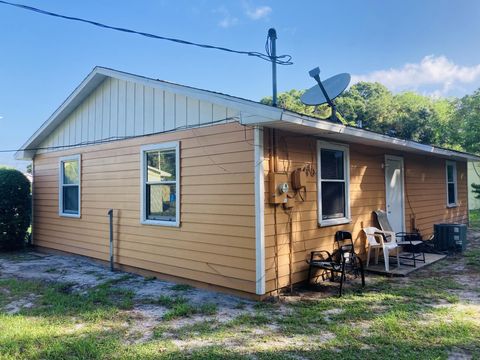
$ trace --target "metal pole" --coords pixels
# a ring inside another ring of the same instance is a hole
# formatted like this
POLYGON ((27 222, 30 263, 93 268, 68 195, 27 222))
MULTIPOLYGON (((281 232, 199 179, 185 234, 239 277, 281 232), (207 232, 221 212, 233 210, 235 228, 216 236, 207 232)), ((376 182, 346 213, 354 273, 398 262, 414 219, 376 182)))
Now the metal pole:
POLYGON ((271 42, 271 52, 270 57, 272 64, 272 105, 276 107, 277 105, 277 74, 276 51, 276 42, 277 36, 276 31, 274 28, 270 28, 268 32, 268 37, 270 38, 271 42))
POLYGON ((312 73, 312 76, 317 82, 322 92, 326 99, 328 104, 331 108, 332 109, 332 113, 331 117, 333 121, 337 120, 336 111, 336 107, 335 105, 328 95, 320 79, 319 74, 318 74, 313 75, 312 73))
POLYGON ((108 213, 109 219, 109 224, 110 232, 109 236, 110 246, 110 254, 109 252, 110 258, 110 269, 113 273, 114 269, 113 250, 113 209, 109 209, 108 213))

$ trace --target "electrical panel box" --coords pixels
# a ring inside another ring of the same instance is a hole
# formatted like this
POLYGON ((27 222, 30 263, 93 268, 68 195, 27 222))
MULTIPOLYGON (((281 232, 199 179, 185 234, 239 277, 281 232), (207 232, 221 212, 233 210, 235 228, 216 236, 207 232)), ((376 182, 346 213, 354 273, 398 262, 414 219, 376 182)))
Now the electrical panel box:
POLYGON ((292 188, 295 190, 299 190, 306 187, 307 180, 307 176, 305 172, 300 169, 296 169, 296 170, 292 172, 292 188))
POLYGON ((272 204, 283 204, 288 202, 287 194, 289 189, 288 180, 288 175, 284 173, 276 173, 272 172, 268 174, 269 186, 269 202, 272 204))

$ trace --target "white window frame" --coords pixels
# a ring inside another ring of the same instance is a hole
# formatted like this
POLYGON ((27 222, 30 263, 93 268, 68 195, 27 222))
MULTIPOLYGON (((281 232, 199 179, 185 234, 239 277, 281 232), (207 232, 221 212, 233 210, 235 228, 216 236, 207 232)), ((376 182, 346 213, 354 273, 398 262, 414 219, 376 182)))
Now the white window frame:
POLYGON ((351 223, 350 202, 350 167, 349 146, 345 144, 340 144, 317 140, 317 196, 318 218, 318 222, 321 227, 337 225, 351 223), (339 180, 325 179, 325 181, 336 181, 345 183, 345 217, 334 219, 322 220, 322 191, 321 183, 322 185, 321 164, 321 151, 322 149, 343 151, 344 155, 344 172, 345 180, 339 180))
POLYGON ((59 216, 65 217, 76 218, 81 218, 81 157, 80 153, 75 155, 67 156, 59 158, 59 216), (77 186, 73 184, 63 184, 64 178, 64 165, 63 167, 64 162, 74 160, 78 161, 78 168, 79 166, 78 173, 79 178, 78 189, 79 189, 78 194, 78 213, 74 213, 64 212, 63 205, 63 190, 64 186, 77 186))
POLYGON ((446 183, 446 197, 447 207, 450 207, 449 208, 458 206, 458 188, 457 173, 457 169, 456 162, 447 160, 446 163, 445 169, 446 183), (455 184, 454 185, 455 201, 454 203, 450 203, 449 200, 449 192, 448 185, 451 183, 455 184), (453 182, 449 182, 448 177, 448 169, 449 165, 453 167, 453 182))
POLYGON ((141 181, 140 185, 141 189, 140 214, 140 220, 141 224, 150 225, 154 225, 176 227, 180 226, 180 173, 180 144, 177 140, 173 142, 169 142, 142 146, 140 151, 141 175, 141 181), (147 219, 146 215, 146 182, 147 178, 146 167, 146 152, 154 150, 171 150, 175 150, 176 172, 176 212, 175 221, 159 220, 147 219))

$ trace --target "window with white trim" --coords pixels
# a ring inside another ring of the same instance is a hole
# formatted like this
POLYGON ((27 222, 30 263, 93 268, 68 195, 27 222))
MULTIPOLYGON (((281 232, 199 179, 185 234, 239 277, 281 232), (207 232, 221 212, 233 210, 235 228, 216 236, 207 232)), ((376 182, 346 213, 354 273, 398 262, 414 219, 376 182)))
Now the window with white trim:
POLYGON ((318 141, 317 145, 318 151, 317 157, 318 161, 317 167, 318 169, 318 220, 320 225, 323 226, 342 224, 350 222, 349 193, 349 149, 347 145, 334 144, 322 141, 318 141))
POLYGON ((447 202, 447 206, 452 207, 457 205, 457 175, 456 162, 452 161, 446 161, 446 170, 447 202))
POLYGON ((141 204, 141 223, 146 224, 172 226, 179 226, 179 201, 180 197, 179 190, 179 142, 170 142, 166 143, 144 146, 141 150, 142 199, 141 204))
POLYGON ((75 155, 71 156, 60 158, 59 167, 59 215, 69 217, 80 217, 81 199, 80 182, 81 184, 81 160, 80 155, 75 155))

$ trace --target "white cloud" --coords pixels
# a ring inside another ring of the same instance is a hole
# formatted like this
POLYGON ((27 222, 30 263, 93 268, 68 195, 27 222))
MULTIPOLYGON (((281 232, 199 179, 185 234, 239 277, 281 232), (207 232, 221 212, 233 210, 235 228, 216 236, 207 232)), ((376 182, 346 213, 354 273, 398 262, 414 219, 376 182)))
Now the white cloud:
POLYGON ((220 20, 218 24, 220 27, 227 28, 234 26, 238 24, 238 18, 230 16, 226 16, 221 21, 220 20))
POLYGON ((253 8, 247 7, 246 10, 246 14, 250 19, 254 20, 258 20, 266 17, 272 12, 272 8, 269 6, 261 6, 253 8))
POLYGON ((222 6, 212 11, 215 13, 219 13, 222 17, 222 18, 218 23, 219 26, 223 28, 229 28, 238 24, 240 20, 236 17, 232 16, 227 8, 223 6, 222 6))
POLYGON ((469 66, 461 66, 456 64, 444 56, 438 56, 430 55, 425 57, 418 63, 408 63, 399 68, 392 68, 385 70, 380 70, 362 75, 352 75, 352 84, 360 81, 377 82, 381 83, 394 92, 409 90, 419 91, 419 89, 426 88, 432 89, 429 93, 434 96, 443 96, 453 89, 457 89, 462 87, 462 85, 470 84, 476 81, 480 81, 480 64, 469 66))

